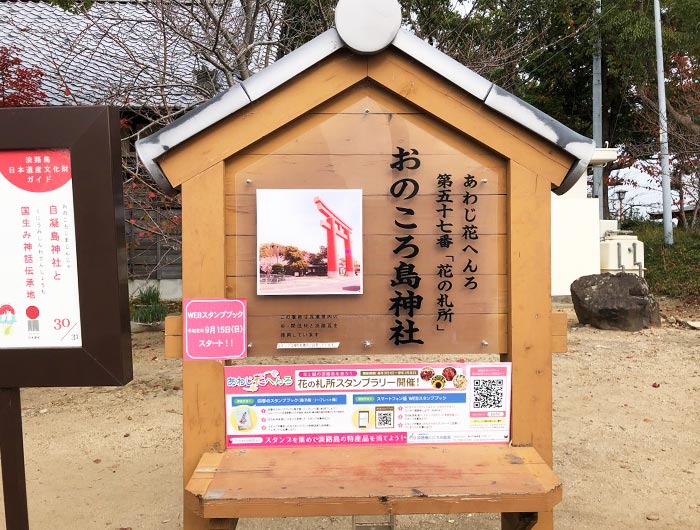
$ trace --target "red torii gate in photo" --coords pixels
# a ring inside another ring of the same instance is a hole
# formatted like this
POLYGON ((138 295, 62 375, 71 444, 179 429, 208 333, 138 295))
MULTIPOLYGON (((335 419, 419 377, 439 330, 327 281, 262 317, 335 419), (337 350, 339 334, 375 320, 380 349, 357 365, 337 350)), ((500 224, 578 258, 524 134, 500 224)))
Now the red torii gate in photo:
POLYGON ((327 233, 327 244, 328 276, 333 278, 338 277, 338 262, 336 246, 336 237, 340 237, 344 241, 345 263, 345 275, 354 274, 354 264, 351 245, 351 238, 352 228, 341 219, 317 196, 314 201, 319 211, 326 219, 320 222, 321 227, 325 228, 327 233))

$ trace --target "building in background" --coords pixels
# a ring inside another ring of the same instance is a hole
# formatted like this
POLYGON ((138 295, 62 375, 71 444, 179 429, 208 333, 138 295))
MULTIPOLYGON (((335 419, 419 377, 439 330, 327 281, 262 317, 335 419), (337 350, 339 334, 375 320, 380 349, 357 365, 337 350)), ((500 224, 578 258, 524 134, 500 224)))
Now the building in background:
POLYGON ((551 248, 552 296, 570 296, 570 284, 581 276, 600 273, 600 229, 598 199, 588 198, 586 178, 581 178, 566 194, 559 196, 552 194, 551 248))
POLYGON ((269 0, 253 20, 243 18, 230 3, 217 4, 210 16, 198 16, 199 25, 187 17, 197 14, 197 4, 139 2, 130 0, 110 1, 96 0, 88 11, 76 13, 66 11, 47 2, 0 0, 0 46, 6 46, 28 66, 36 66, 43 71, 42 87, 49 105, 111 105, 120 108, 126 229, 129 258, 129 275, 132 280, 171 280, 181 278, 180 206, 178 197, 168 197, 154 186, 135 155, 134 143, 140 136, 147 135, 275 59, 274 38, 279 31, 276 19, 281 13, 281 2, 269 0), (225 47, 217 38, 228 43, 225 47))

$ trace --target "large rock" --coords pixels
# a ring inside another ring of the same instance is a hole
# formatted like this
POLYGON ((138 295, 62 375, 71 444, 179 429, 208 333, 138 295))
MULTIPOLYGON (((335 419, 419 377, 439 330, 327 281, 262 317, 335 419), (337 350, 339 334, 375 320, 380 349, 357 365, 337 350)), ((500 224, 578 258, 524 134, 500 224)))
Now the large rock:
POLYGON ((584 276, 574 281, 570 288, 574 307, 579 323, 588 324, 600 329, 613 330, 636 331, 661 324, 658 304, 649 292, 648 286, 645 280, 637 275, 624 273, 615 274, 606 273, 584 276))

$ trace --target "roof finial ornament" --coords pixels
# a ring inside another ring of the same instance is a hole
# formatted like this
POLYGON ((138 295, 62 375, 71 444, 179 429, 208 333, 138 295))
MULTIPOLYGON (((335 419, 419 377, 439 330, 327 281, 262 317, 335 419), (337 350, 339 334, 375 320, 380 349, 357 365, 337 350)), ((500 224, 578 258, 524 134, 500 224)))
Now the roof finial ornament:
POLYGON ((366 54, 374 54, 384 49, 393 41, 401 26, 401 10, 398 0, 339 0, 335 10, 335 22, 338 33, 345 44, 357 53, 366 54))

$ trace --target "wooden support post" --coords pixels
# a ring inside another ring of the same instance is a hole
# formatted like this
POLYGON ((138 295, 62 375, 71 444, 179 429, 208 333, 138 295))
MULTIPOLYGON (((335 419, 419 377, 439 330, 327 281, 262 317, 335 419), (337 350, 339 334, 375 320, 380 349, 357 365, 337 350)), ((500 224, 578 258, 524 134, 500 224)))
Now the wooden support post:
MULTIPOLYGON (((552 466, 552 388, 550 243, 550 181, 511 161, 508 180, 509 284, 511 319, 507 360, 513 362, 512 383, 512 445, 517 446, 533 446, 546 463, 552 466)), ((551 530, 553 526, 552 512, 539 512, 535 530, 551 530)), ((502 514, 502 529, 508 530, 516 529, 520 523, 518 514, 502 514)))
MULTIPOLYGON (((221 162, 182 184, 183 210, 183 298, 225 298, 225 290, 224 179, 224 164, 221 162)), ((186 485, 203 453, 214 450, 223 450, 225 428, 223 364, 216 361, 183 362, 183 480, 186 485)), ((184 507, 184 530, 210 530, 209 522, 184 507)))
POLYGON ((209 525, 209 530, 235 530, 237 526, 238 519, 210 519, 209 525))
POLYGON ((183 315, 170 315, 165 318, 165 358, 170 359, 181 359, 183 356, 183 351, 184 347, 183 342, 183 315))
POLYGON ((566 313, 560 312, 553 312, 551 317, 552 337, 551 345, 553 353, 565 353, 568 351, 567 330, 568 321, 566 313))
POLYGON ((2 466, 2 479, 4 499, 6 526, 7 530, 29 530, 23 443, 23 437, 21 411, 20 388, 1 388, 0 393, 0 462, 2 466))

